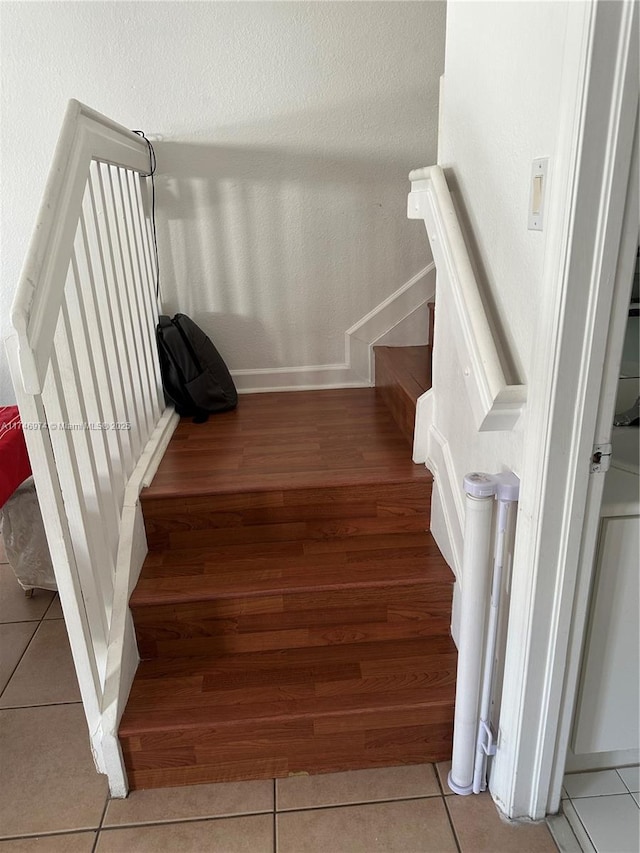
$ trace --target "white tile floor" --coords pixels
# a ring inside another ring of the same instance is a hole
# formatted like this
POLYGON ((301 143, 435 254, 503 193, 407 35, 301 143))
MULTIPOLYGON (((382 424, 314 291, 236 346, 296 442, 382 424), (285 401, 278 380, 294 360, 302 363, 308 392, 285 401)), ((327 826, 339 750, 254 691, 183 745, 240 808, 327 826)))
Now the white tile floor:
POLYGON ((564 779, 563 810, 584 853, 640 853, 640 811, 639 796, 640 768, 635 766, 622 768, 582 773, 567 774, 564 779))

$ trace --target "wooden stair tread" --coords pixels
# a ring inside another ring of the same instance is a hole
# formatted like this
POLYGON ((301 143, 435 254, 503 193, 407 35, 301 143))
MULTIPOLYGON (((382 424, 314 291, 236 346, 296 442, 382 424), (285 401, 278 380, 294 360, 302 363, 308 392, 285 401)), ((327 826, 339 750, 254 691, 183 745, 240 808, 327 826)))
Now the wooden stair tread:
POLYGON ((149 605, 298 592, 400 585, 421 582, 451 584, 454 578, 430 534, 420 533, 358 536, 341 539, 286 541, 273 543, 223 546, 219 548, 174 550, 150 553, 147 557, 139 580, 130 602, 132 608, 149 605), (256 549, 262 550, 262 555, 255 556, 256 549))
POLYGON ((216 658, 192 658, 174 662, 174 673, 165 661, 142 661, 120 727, 120 736, 129 737, 146 732, 226 726, 250 726, 256 720, 284 721, 304 718, 358 713, 372 711, 452 705, 455 695, 456 652, 451 638, 439 636, 416 639, 365 644, 347 644, 326 648, 288 649, 250 654, 220 655, 216 658))
POLYGON ((237 410, 212 416, 206 424, 194 424, 188 419, 181 419, 151 484, 141 495, 142 502, 159 497, 191 496, 351 485, 380 482, 400 482, 413 479, 431 479, 425 468, 412 463, 390 413, 372 388, 306 392, 287 392, 242 395, 237 410))
POLYGON ((431 348, 428 344, 424 346, 398 347, 374 347, 376 360, 380 359, 385 364, 386 370, 392 373, 397 383, 409 397, 415 403, 422 394, 431 387, 431 348))

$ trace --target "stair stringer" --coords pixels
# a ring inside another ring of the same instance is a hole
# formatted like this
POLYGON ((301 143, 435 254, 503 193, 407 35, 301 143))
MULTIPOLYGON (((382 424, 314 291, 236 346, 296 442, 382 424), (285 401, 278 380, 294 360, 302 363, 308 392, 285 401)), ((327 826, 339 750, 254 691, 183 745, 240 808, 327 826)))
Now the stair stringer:
POLYGON ((118 728, 131 688, 139 662, 138 650, 133 622, 129 606, 129 599, 140 574, 147 549, 147 540, 139 496, 142 488, 151 482, 180 418, 172 407, 167 407, 148 442, 128 482, 124 498, 121 520, 121 533, 117 555, 113 605, 113 616, 108 643, 106 674, 101 711, 100 732, 105 771, 108 777, 111 798, 125 798, 130 788, 118 735, 118 728))
POLYGON ((451 629, 453 638, 457 645, 460 609, 459 605, 462 580, 461 570, 462 562, 464 520, 464 503, 448 441, 434 424, 434 412, 435 400, 433 389, 429 389, 417 401, 414 439, 413 462, 424 463, 433 475, 430 531, 444 558, 456 577, 454 588, 451 629))

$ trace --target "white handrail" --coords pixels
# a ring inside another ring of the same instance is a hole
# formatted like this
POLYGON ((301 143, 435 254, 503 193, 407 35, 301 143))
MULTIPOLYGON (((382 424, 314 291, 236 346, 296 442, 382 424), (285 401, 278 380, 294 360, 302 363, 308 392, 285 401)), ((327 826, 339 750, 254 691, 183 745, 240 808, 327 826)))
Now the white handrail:
POLYGON ((424 219, 438 275, 438 288, 445 287, 451 291, 456 311, 456 344, 477 429, 482 431, 514 429, 526 402, 527 389, 525 385, 509 382, 487 316, 456 212, 443 171, 438 165, 412 171, 409 176, 413 186, 408 198, 408 218, 424 219))
POLYGON ((12 331, 6 342, 14 387, 23 425, 96 763, 108 776, 113 795, 126 796, 126 775, 117 740, 117 727, 139 659, 127 604, 147 549, 138 495, 179 419, 165 404, 155 339, 157 317, 155 260, 143 189, 150 166, 148 145, 139 136, 76 101, 69 102, 36 225, 11 312, 12 331))
POLYGON ((140 173, 149 171, 149 156, 146 144, 139 136, 75 100, 71 100, 68 105, 26 259, 11 310, 11 324, 18 334, 20 368, 25 390, 33 394, 41 391, 61 302, 71 248, 75 235, 91 161, 109 162, 140 173))

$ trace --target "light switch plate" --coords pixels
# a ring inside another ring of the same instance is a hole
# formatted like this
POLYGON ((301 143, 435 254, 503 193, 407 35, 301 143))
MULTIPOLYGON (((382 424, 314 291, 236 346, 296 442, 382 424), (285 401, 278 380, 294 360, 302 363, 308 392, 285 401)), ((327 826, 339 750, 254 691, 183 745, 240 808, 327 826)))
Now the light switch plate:
POLYGON ((528 229, 543 231, 544 221, 545 202, 547 193, 548 171, 549 158, 538 158, 533 160, 531 173, 529 201, 528 229))

